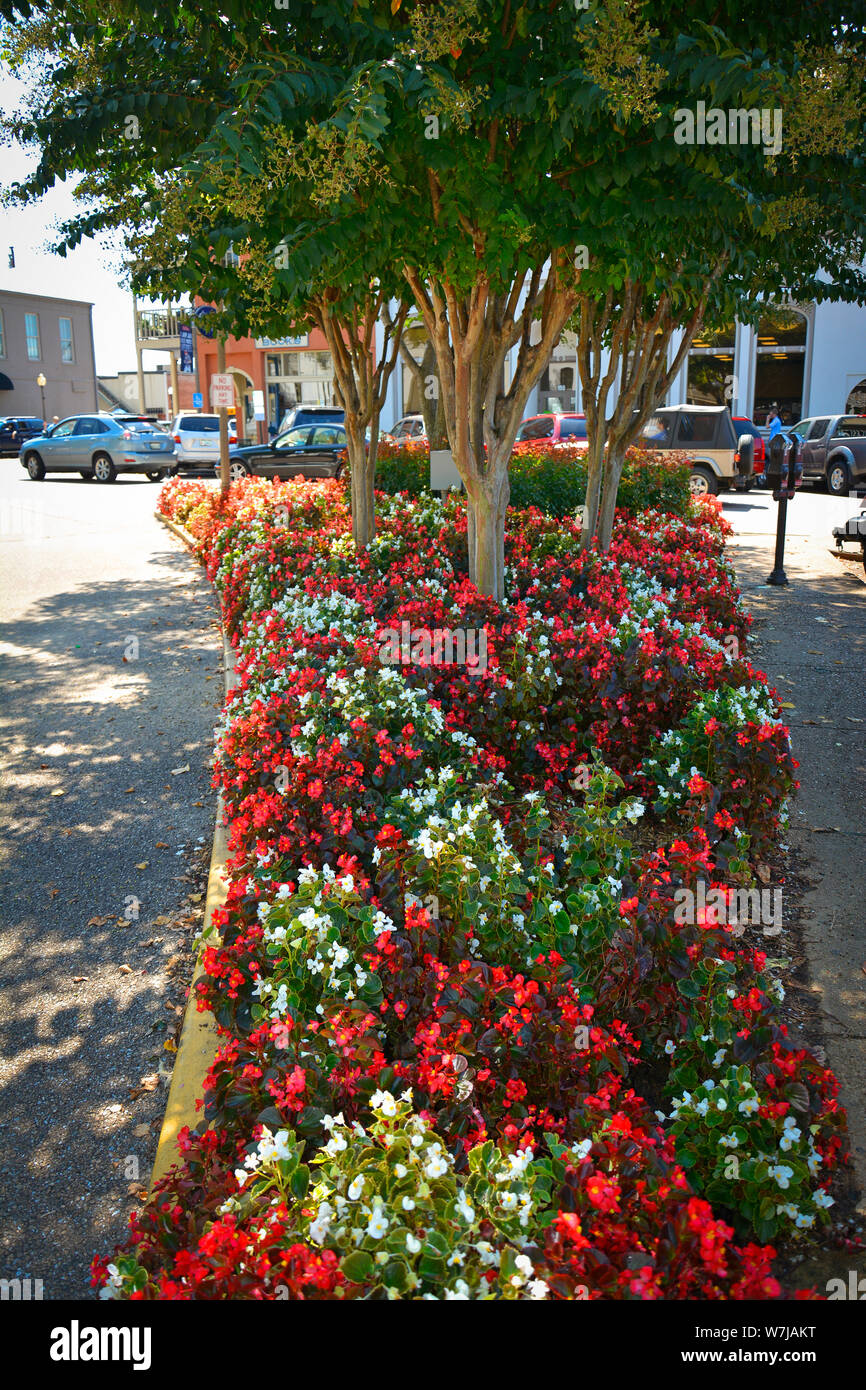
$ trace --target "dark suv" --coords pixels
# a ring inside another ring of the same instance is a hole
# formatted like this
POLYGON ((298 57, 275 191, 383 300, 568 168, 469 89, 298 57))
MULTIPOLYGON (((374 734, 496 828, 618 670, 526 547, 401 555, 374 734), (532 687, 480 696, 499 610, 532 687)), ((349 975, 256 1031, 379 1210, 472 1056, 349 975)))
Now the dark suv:
POLYGON ((290 429, 300 425, 337 424, 343 425, 345 413, 344 409, 339 407, 298 405, 290 408, 285 414, 280 422, 277 433, 280 437, 290 429))
POLYGON ((41 435, 44 428, 44 420, 34 417, 9 417, 0 417, 0 455, 18 455, 22 445, 31 439, 41 435))

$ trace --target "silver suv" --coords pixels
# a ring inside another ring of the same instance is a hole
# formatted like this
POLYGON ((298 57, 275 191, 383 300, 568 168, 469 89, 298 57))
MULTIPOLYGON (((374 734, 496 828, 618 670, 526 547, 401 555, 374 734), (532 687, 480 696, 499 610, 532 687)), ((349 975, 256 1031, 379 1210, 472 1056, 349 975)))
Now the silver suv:
MULTIPOLYGON (((171 433, 174 441, 177 466, 193 466, 219 463, 219 414, 185 412, 176 416, 171 427, 171 433)), ((235 418, 230 417, 228 435, 230 445, 237 444, 237 431, 235 418)))

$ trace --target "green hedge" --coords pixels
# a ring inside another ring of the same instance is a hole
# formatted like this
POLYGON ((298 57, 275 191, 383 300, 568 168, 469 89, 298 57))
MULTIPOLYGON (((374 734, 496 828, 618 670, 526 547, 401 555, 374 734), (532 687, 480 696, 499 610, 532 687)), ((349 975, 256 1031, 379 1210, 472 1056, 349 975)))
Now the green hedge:
MULTIPOLYGON (((587 475, 581 452, 572 448, 551 449, 543 445, 531 451, 513 455, 510 466, 510 505, 520 508, 535 506, 555 517, 571 514, 585 499, 587 475)), ((655 452, 633 449, 628 453, 616 503, 621 510, 639 512, 654 507, 681 515, 686 513, 690 495, 688 462, 655 452)), ((377 463, 376 488, 387 493, 404 492, 418 497, 429 489, 429 453, 417 445, 395 446, 383 444, 377 463)))

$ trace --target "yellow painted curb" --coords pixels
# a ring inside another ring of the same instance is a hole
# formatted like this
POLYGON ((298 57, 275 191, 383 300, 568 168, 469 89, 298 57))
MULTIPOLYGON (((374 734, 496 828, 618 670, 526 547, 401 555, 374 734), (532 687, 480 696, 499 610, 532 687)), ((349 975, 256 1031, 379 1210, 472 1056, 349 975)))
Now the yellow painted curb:
MULTIPOLYGON (((201 1116, 195 1102, 202 1097, 205 1076, 216 1055, 218 1038, 215 1021, 210 1011, 201 1012, 197 1010, 195 988, 203 973, 202 957, 209 935, 215 910, 224 904, 227 894, 225 867, 228 851, 226 830, 223 824, 224 803, 221 795, 217 798, 216 817, 203 923, 203 939, 192 979, 151 1178, 151 1189, 179 1160, 176 1137, 184 1126, 194 1128, 201 1116)), ((223 657, 226 694, 238 683, 234 667, 234 653, 223 632, 223 657)), ((156 517, 190 547, 194 544, 193 538, 176 524, 156 513, 156 517)))

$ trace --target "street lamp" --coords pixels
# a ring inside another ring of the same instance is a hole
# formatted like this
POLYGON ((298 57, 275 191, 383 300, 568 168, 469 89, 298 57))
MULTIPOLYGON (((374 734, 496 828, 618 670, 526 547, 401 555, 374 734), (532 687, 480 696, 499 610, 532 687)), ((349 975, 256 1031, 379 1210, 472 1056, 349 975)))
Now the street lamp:
POLYGON ((44 389, 47 383, 47 380, 44 374, 40 372, 36 380, 40 389, 43 421, 45 420, 45 402, 44 389))

